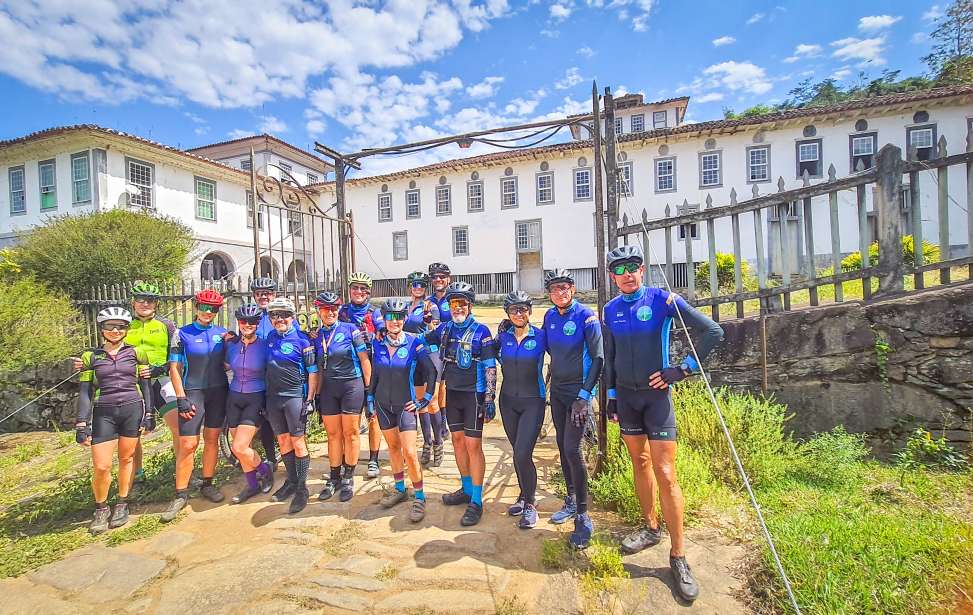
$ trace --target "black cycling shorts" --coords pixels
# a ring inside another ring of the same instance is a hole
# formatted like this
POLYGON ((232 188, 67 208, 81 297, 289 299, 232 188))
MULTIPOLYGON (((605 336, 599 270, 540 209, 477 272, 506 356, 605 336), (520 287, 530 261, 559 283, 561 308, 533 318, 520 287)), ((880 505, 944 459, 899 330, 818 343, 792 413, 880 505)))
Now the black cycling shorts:
POLYGON ((363 382, 360 378, 345 380, 324 379, 318 399, 318 406, 321 416, 336 416, 340 414, 356 415, 361 413, 365 400, 365 390, 363 382))
POLYGON ((117 437, 138 438, 142 421, 144 417, 144 402, 140 399, 119 404, 103 405, 95 404, 93 410, 92 427, 92 445, 119 439, 117 437))
POLYGON ((194 390, 186 390, 187 400, 196 407, 195 415, 190 419, 184 419, 179 415, 179 436, 198 436, 202 427, 213 429, 222 429, 224 425, 226 416, 226 400, 228 390, 225 386, 194 390))
POLYGON ((462 431, 467 437, 482 438, 483 418, 479 412, 479 406, 483 404, 484 394, 472 392, 451 390, 447 388, 447 413, 446 417, 449 429, 451 433, 462 431))
POLYGON ((417 431, 417 416, 415 412, 406 411, 402 405, 393 405, 386 409, 376 401, 375 408, 381 430, 386 430, 396 428, 400 431, 417 431))
POLYGON ((266 416, 274 432, 278 436, 288 434, 294 437, 304 436, 306 432, 307 417, 306 410, 307 405, 302 397, 290 397, 268 394, 266 401, 266 416))
POLYGON ((618 387, 616 393, 620 428, 623 435, 645 435, 651 440, 676 441, 677 435, 675 415, 670 390, 645 390, 637 391, 618 387))
POLYGON ((242 425, 257 427, 262 423, 262 416, 265 404, 265 392, 249 392, 245 393, 230 390, 228 394, 226 405, 226 425, 232 429, 242 425))

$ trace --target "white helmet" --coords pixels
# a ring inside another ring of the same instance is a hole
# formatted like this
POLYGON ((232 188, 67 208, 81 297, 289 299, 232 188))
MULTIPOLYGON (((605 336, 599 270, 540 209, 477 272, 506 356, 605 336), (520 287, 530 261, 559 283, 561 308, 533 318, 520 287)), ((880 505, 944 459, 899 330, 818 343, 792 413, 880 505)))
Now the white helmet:
POLYGON ((104 309, 99 312, 96 319, 98 324, 99 324, 109 321, 121 321, 130 324, 132 319, 131 313, 126 308, 112 306, 104 309))
POLYGON ((295 305, 291 299, 284 297, 277 297, 268 303, 266 307, 267 312, 272 312, 277 311, 288 312, 292 314, 296 313, 295 305))

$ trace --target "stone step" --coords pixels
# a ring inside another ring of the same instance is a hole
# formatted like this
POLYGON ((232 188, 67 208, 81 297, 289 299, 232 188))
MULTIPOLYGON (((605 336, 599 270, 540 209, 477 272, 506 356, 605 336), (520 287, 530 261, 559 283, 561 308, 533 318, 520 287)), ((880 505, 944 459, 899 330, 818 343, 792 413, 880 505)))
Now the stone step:
POLYGON ((380 591, 387 588, 387 583, 376 579, 357 575, 346 575, 330 573, 320 573, 307 578, 307 580, 316 585, 322 587, 336 589, 346 589, 370 592, 380 591))
POLYGON ((333 570, 340 571, 359 576, 373 578, 388 567, 393 565, 391 561, 387 559, 374 557, 370 555, 362 554, 354 554, 326 563, 323 567, 328 570, 333 570))
POLYGON ((335 591, 329 588, 311 585, 306 587, 290 587, 283 590, 284 595, 304 601, 309 600, 328 606, 348 611, 360 612, 368 610, 373 603, 370 599, 348 591, 335 591))
POLYGON ((496 613, 496 607, 493 597, 487 593, 462 590, 425 588, 420 590, 413 590, 396 593, 376 603, 375 610, 381 612, 390 612, 401 613, 427 610, 436 613, 496 613))
POLYGON ((411 583, 416 582, 424 584, 433 583, 435 587, 452 588, 460 586, 501 593, 505 591, 509 582, 510 573, 500 566, 467 556, 463 556, 437 565, 427 565, 427 560, 440 558, 417 557, 416 563, 402 569, 398 574, 397 579, 411 583))

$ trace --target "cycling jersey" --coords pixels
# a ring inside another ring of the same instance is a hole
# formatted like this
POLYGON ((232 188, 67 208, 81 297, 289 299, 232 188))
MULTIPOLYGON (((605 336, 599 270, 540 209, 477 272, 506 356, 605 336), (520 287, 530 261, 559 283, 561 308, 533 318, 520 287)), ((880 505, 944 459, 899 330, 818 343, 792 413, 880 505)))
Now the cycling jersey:
POLYGON ((447 390, 485 393, 486 389, 485 369, 496 366, 494 341, 488 328, 469 316, 461 326, 450 321, 441 323, 437 329, 427 332, 421 336, 424 342, 430 346, 437 345, 444 364, 444 379, 447 384, 447 390))
POLYGON ((284 335, 275 330, 269 334, 266 341, 268 354, 266 374, 268 400, 272 394, 281 397, 305 397, 307 392, 307 375, 317 372, 314 345, 306 335, 292 326, 284 335))
POLYGON ((205 326, 194 322, 180 328, 174 337, 170 350, 169 361, 181 363, 184 390, 198 390, 216 387, 227 387, 227 379, 224 367, 225 353, 224 335, 227 331, 223 327, 212 325, 205 326))
POLYGON ((353 303, 342 304, 339 309, 338 318, 340 321, 355 324, 364 335, 365 342, 370 343, 375 337, 376 332, 385 328, 384 319, 380 309, 367 302, 361 305, 356 305, 353 303))
POLYGON ((313 342, 320 370, 325 378, 332 380, 349 380, 363 377, 358 353, 367 350, 363 334, 354 324, 346 322, 337 322, 331 327, 322 327, 313 342))
MULTIPOLYGON (((605 384, 610 397, 614 397, 616 386, 636 391, 650 389, 649 375, 670 366, 670 334, 677 307, 688 327, 702 335, 695 345, 700 360, 704 360, 724 335, 719 325, 691 306, 680 297, 663 289, 642 287, 632 295, 620 295, 605 305, 603 316, 605 327, 605 384)), ((693 371, 700 367, 691 355, 682 362, 693 371)))
POLYGON ((236 340, 226 343, 226 362, 233 376, 229 386, 229 390, 241 393, 263 392, 266 388, 265 381, 265 373, 267 361, 267 345, 266 340, 257 338, 248 344, 244 342, 242 338, 237 338, 236 340))
MULTIPOLYGON (((167 359, 171 341, 175 337, 176 327, 174 323, 167 319, 156 316, 146 320, 136 318, 131 321, 130 326, 125 338, 125 342, 146 352, 149 362, 154 368, 167 368, 167 359)), ((154 370, 153 377, 167 374, 167 371, 163 370, 154 370)))
MULTIPOLYGON (((265 339, 270 332, 276 330, 267 312, 264 311, 256 331, 256 335, 261 339, 265 339)), ((296 317, 293 322, 293 326, 299 331, 301 331, 301 326, 296 317)))
POLYGON ((545 330, 529 325, 526 336, 519 343, 514 334, 516 330, 512 327, 497 336, 497 359, 500 364, 503 375, 501 394, 518 397, 545 397, 546 393, 543 372, 544 357, 547 346, 545 330))
POLYGON ((451 320, 451 312, 448 301, 445 299, 445 294, 441 297, 437 297, 434 295, 430 297, 430 301, 436 304, 439 310, 441 320, 446 321, 451 320))
POLYGON ((547 337, 548 352, 551 356, 550 371, 552 392, 574 398, 589 399, 601 373, 604 357, 603 351, 602 328, 594 311, 574 300, 563 315, 556 306, 546 311, 542 325, 547 337))
POLYGON ((149 365, 148 356, 144 351, 124 342, 114 357, 102 348, 84 352, 81 357, 83 368, 78 381, 92 383, 94 390, 92 399, 95 405, 115 405, 142 400, 142 394, 139 387, 138 365, 149 365))
POLYGON ((373 358, 370 390, 374 395, 376 403, 385 408, 399 407, 410 401, 416 401, 414 389, 416 381, 427 375, 431 378, 431 384, 435 385, 435 369, 429 357, 428 348, 420 338, 408 333, 403 333, 404 337, 402 345, 393 346, 388 338, 384 342, 375 341, 372 345, 372 354, 373 358))
POLYGON ((427 308, 431 317, 431 321, 440 321, 440 311, 435 301, 424 297, 418 301, 413 300, 403 327, 405 332, 417 334, 425 332, 429 327, 424 320, 427 308))

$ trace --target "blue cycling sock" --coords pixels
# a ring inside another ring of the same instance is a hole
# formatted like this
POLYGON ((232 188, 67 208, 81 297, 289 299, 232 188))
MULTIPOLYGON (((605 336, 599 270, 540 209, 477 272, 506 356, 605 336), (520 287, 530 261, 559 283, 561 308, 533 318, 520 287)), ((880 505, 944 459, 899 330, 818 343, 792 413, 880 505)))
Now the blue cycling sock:
POLYGON ((395 489, 401 493, 405 493, 406 487, 405 489, 404 472, 394 473, 395 485, 395 489))
POLYGON ((472 503, 482 506, 482 497, 483 485, 472 485, 470 494, 472 503))
POLYGON ((416 500, 425 501, 425 497, 423 485, 423 481, 421 480, 413 483, 413 485, 415 498, 416 500))
POLYGON ((461 476, 461 481, 463 492, 468 495, 472 495, 472 486, 473 488, 472 479, 470 476, 461 476))

